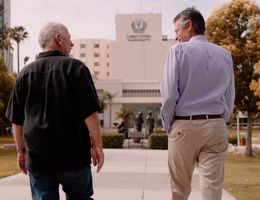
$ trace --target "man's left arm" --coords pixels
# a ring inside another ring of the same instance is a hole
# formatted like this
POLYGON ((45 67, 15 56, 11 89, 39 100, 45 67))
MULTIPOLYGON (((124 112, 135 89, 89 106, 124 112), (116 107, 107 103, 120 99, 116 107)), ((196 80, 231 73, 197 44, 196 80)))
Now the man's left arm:
POLYGON ((23 126, 12 123, 13 132, 16 145, 17 151, 17 162, 20 170, 25 174, 27 174, 26 163, 26 153, 24 137, 23 130, 23 126))
POLYGON ((226 91, 225 96, 227 106, 228 110, 224 113, 224 118, 226 122, 228 122, 233 110, 235 97, 235 86, 234 75, 233 64, 231 54, 230 56, 230 65, 231 71, 230 69, 231 73, 230 75, 231 77, 230 82, 226 91))

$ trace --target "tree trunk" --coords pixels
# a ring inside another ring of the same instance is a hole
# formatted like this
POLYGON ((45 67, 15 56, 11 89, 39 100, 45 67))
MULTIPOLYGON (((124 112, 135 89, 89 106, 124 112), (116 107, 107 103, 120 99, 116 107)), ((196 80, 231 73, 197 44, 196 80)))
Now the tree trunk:
POLYGON ((20 68, 19 55, 19 42, 17 42, 17 64, 18 74, 20 72, 20 68))
POLYGON ((248 156, 253 156, 252 147, 252 116, 248 114, 247 129, 246 145, 245 155, 248 156))

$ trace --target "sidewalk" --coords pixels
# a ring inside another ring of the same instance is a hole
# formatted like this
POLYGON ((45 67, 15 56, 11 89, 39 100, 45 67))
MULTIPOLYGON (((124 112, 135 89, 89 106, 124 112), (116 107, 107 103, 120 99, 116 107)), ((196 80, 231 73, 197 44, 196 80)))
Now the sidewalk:
MULTIPOLYGON (((95 200, 170 200, 170 188, 167 164, 167 150, 155 150, 133 149, 105 149, 105 158, 106 156, 105 164, 101 173, 97 174, 93 167, 94 185, 95 192, 94 197, 95 200)), ((6 178, 0 179, 0 192, 1 200, 27 200, 31 199, 28 181, 28 177, 20 173, 6 178)), ((189 200, 200 200, 198 177, 196 170, 193 175, 192 186, 192 191, 189 200)), ((228 193, 224 191, 222 200, 236 200, 228 193)), ((65 200, 64 194, 61 191, 61 199, 65 200)))

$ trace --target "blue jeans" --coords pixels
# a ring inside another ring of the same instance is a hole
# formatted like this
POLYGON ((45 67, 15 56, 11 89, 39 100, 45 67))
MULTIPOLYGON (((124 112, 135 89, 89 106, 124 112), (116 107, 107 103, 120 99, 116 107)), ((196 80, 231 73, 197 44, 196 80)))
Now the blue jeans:
POLYGON ((94 200, 90 197, 93 195, 93 185, 92 180, 91 167, 89 166, 79 170, 54 173, 48 172, 29 172, 30 184, 32 196, 32 200, 59 200, 59 184, 61 184, 62 188, 66 195, 66 200, 94 200))

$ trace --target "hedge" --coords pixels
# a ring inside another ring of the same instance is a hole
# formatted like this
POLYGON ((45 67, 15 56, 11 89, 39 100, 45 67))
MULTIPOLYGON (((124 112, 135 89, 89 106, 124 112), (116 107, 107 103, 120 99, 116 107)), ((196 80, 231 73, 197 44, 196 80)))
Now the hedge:
POLYGON ((149 147, 152 149, 168 149, 168 135, 164 133, 152 133, 149 137, 149 147))
POLYGON ((103 147, 104 148, 123 148, 124 136, 125 135, 120 133, 114 132, 110 132, 112 133, 102 133, 103 147))

